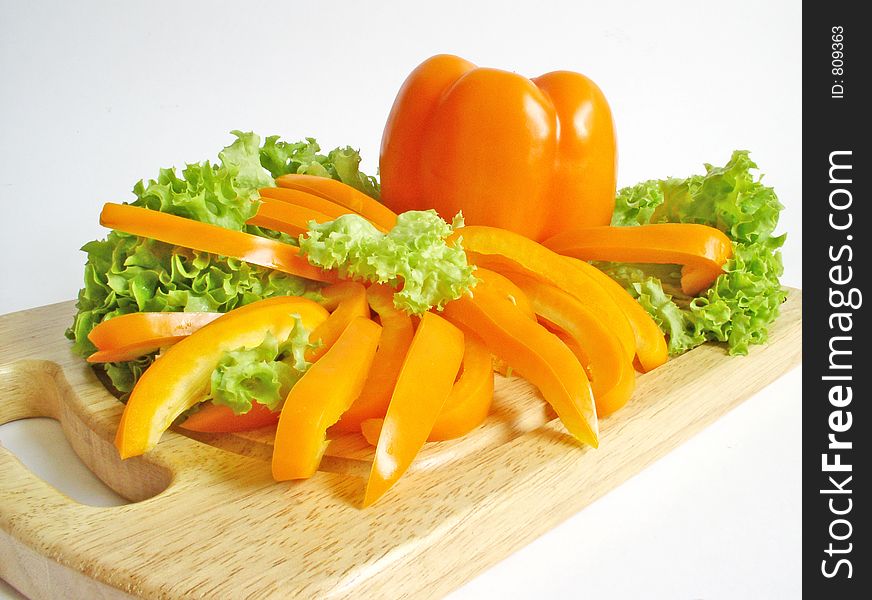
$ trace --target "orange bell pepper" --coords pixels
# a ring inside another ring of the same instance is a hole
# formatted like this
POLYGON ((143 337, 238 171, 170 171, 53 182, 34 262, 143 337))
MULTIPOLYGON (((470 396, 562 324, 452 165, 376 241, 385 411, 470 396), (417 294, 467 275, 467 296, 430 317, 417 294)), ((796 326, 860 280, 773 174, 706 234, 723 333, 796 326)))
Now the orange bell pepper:
POLYGON ((334 344, 352 321, 358 317, 369 319, 370 315, 369 307, 367 302, 366 289, 362 284, 350 281, 343 281, 321 289, 321 294, 326 298, 322 305, 336 304, 336 307, 327 319, 310 333, 310 342, 318 345, 306 352, 306 361, 315 362, 334 344))
POLYGON ((645 310, 623 287, 600 270, 581 260, 570 257, 564 257, 565 261, 575 267, 582 270, 592 279, 601 285, 605 289, 615 306, 620 308, 631 324, 635 336, 636 356, 636 364, 640 371, 647 372, 665 363, 668 359, 668 349, 664 333, 645 310))
POLYGON ((380 498, 401 476, 408 468, 425 442, 443 406, 451 391, 464 355, 464 337, 462 332, 448 321, 428 311, 423 315, 405 359, 387 410, 375 452, 375 456, 366 489, 364 506, 368 506, 380 498))
POLYGON ((144 372, 136 384, 127 402, 114 442, 122 459, 143 454, 154 446, 176 417, 192 406, 205 399, 204 392, 208 388, 210 375, 224 353, 242 347, 253 347, 261 343, 268 333, 280 340, 288 339, 299 319, 308 330, 313 330, 328 317, 327 311, 315 302, 301 297, 288 296, 267 299, 230 311, 172 346, 144 372))
POLYGON ((603 93, 590 79, 578 73, 558 70, 531 80, 512 72, 479 67, 457 56, 437 55, 416 67, 400 89, 385 126, 380 155, 381 196, 384 203, 397 212, 434 208, 448 221, 461 209, 468 224, 506 228, 535 240, 545 239, 570 227, 608 225, 613 211, 616 185, 616 140, 611 112, 603 93))
POLYGON ((266 228, 296 237, 307 232, 309 221, 315 221, 321 223, 333 220, 333 217, 312 209, 281 201, 267 198, 262 200, 256 214, 247 221, 248 224, 266 228))
POLYGON ((286 174, 276 179, 276 184, 280 187, 298 190, 319 196, 342 206, 366 218, 378 227, 386 231, 390 230, 396 223, 397 214, 381 203, 353 187, 336 180, 324 177, 299 174, 286 174))
POLYGON ((372 364, 381 332, 381 326, 367 318, 357 317, 351 321, 333 345, 317 363, 313 364, 293 387, 283 405, 276 433, 272 461, 272 473, 275 480, 280 481, 310 477, 316 471, 328 443, 326 436, 326 429, 338 420, 341 415, 359 394, 372 364))
MULTIPOLYGON (((622 310, 616 306, 612 297, 600 284, 593 280, 587 270, 580 265, 568 265, 565 257, 557 254, 538 243, 512 232, 492 227, 468 226, 457 231, 454 235, 462 237, 462 242, 469 259, 473 264, 505 274, 512 272, 529 275, 550 283, 570 294, 591 310, 619 339, 629 360, 636 351, 635 335, 630 323, 622 310)), ((634 300, 627 294, 629 300, 634 300)))
POLYGON ((618 340, 591 311, 571 296, 552 285, 524 275, 512 274, 511 278, 527 295, 538 315, 569 334, 577 343, 583 354, 579 357, 589 376, 597 408, 597 416, 601 418, 623 406, 629 399, 635 387, 635 374, 631 363, 626 357, 618 340))
POLYGON ((562 341, 539 324, 529 319, 512 303, 484 282, 474 288, 473 297, 464 297, 446 304, 443 314, 449 320, 474 331, 483 341, 491 353, 504 360, 517 372, 540 390, 545 400, 552 406, 570 434, 583 443, 596 447, 598 443, 598 428, 595 402, 587 375, 576 357, 562 341))
POLYGON ((377 313, 383 329, 375 359, 361 394, 330 431, 343 432, 353 432, 359 430, 361 422, 367 419, 384 416, 414 335, 414 328, 410 316, 393 305, 394 290, 385 284, 373 284, 367 290, 367 298, 371 309, 377 313))
POLYGON ((585 260, 595 260, 683 265, 681 278, 682 290, 686 295, 695 295, 709 287, 723 271, 722 267, 732 255, 732 245, 730 239, 718 229, 704 225, 687 223, 664 223, 627 227, 594 227, 563 232, 543 242, 545 246, 561 254, 585 260))
POLYGON ((206 402, 197 412, 193 414, 178 426, 189 431, 212 433, 219 433, 247 431, 264 427, 277 423, 280 415, 279 411, 273 411, 268 407, 257 402, 252 402, 252 407, 247 413, 236 415, 230 407, 206 402))
POLYGON ((332 282, 338 280, 335 273, 322 270, 311 265, 295 246, 240 231, 235 231, 174 215, 135 206, 106 203, 101 213, 100 222, 103 226, 134 235, 145 237, 182 247, 239 259, 249 263, 273 269, 317 281, 332 282))

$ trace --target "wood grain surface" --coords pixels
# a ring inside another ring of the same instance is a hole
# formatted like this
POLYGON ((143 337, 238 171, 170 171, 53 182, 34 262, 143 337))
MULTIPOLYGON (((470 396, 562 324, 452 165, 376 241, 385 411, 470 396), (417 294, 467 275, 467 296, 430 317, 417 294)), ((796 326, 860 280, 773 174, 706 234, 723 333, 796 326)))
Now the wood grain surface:
POLYGON ((111 442, 123 406, 105 390, 85 362, 72 354, 62 334, 75 312, 71 302, 0 316, 0 423, 44 415, 59 420, 75 451, 102 480, 133 503, 113 508, 79 505, 31 473, 8 451, 0 447, 0 576, 31 598, 438 598, 564 520, 645 467, 801 361, 801 292, 792 289, 766 345, 754 347, 748 357, 728 357, 722 347, 710 344, 694 350, 639 378, 631 403, 601 423, 600 449, 594 450, 574 444, 531 386, 521 379, 497 376, 494 408, 486 423, 463 439, 427 445, 412 468, 382 500, 366 510, 359 509, 372 452, 359 435, 346 435, 333 441, 319 473, 307 481, 276 484, 270 475, 271 430, 232 435, 198 435, 198 441, 171 430, 148 455, 121 462, 111 442))

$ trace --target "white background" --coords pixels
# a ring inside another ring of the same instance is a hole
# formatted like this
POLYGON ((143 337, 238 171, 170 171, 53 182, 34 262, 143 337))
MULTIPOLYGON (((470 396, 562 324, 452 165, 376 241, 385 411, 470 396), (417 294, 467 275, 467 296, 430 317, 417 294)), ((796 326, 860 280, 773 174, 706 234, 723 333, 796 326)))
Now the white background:
MULTIPOLYGON (((315 135, 325 149, 348 144, 362 149, 366 171, 375 172, 382 128, 396 91, 409 71, 431 54, 449 51, 477 63, 534 76, 557 68, 581 71, 596 80, 611 102, 619 137, 619 184, 702 171, 702 163, 724 164, 733 149, 749 149, 785 205, 780 228, 787 233, 784 283, 801 288, 801 15, 799 2, 496 2, 382 3, 346 2, 25 2, 0 1, 0 314, 73 298, 80 287, 84 255, 77 250, 85 241, 106 235, 96 221, 102 202, 128 200, 133 183, 165 166, 214 157, 234 128, 281 135, 288 140, 315 135)), ((801 385, 798 368, 624 485, 457 591, 452 598, 576 598, 790 598, 800 596, 800 482, 801 385)), ((43 425, 21 423, 0 427, 0 439, 62 489, 89 496, 82 479, 67 467, 58 470, 53 453, 64 453, 62 440, 48 444, 49 459, 39 466, 43 425)), ((15 595, 8 587, 0 587, 0 597, 15 595)))

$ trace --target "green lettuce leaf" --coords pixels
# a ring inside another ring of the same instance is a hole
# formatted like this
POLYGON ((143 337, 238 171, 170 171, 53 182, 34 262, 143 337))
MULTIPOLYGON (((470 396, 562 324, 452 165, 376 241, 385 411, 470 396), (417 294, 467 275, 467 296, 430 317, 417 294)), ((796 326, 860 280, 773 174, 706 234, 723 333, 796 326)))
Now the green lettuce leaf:
MULTIPOLYGON (((81 247, 87 256, 84 272, 84 284, 78 295, 77 313, 66 335, 73 341, 72 350, 84 357, 96 351, 86 336, 101 321, 122 314, 141 311, 198 311, 225 312, 260 299, 278 295, 317 295, 320 285, 304 279, 259 267, 234 259, 191 250, 113 231, 105 239, 92 241, 81 247)), ((218 154, 218 161, 189 164, 179 173, 174 169, 161 169, 156 179, 136 183, 132 204, 235 230, 240 230, 296 244, 295 238, 244 224, 258 209, 258 188, 274 185, 271 168, 278 159, 317 154, 317 144, 312 139, 296 144, 289 144, 272 135, 262 146, 257 134, 234 131, 235 140, 218 154)), ((102 366, 114 387, 124 395, 129 392, 141 374, 155 358, 151 355, 132 361, 102 366)), ((328 157, 310 159, 323 167, 326 175, 338 178, 337 169, 328 157)))
POLYGON ((706 174, 680 179, 650 180, 619 191, 611 224, 621 226, 668 222, 699 223, 719 228, 733 241, 734 256, 725 265, 724 272, 706 292, 693 299, 680 292, 678 265, 628 265, 601 262, 597 265, 625 287, 644 307, 668 336, 670 354, 678 355, 708 340, 724 342, 730 354, 747 354, 750 345, 766 342, 770 324, 774 321, 786 296, 779 279, 783 271, 780 249, 786 236, 773 236, 782 207, 773 189, 762 184, 761 178, 752 173, 757 167, 746 151, 735 151, 724 168, 705 164, 706 174))
POLYGON ((238 415, 250 411, 253 402, 257 402, 274 410, 278 409, 296 382, 310 366, 304 357, 306 350, 313 346, 309 342, 309 332, 303 325, 299 318, 289 338, 281 343, 269 333, 260 345, 252 348, 240 348, 225 353, 218 363, 211 376, 210 396, 213 403, 228 406, 238 415))
POLYGON ((477 281, 463 251, 460 238, 450 247, 445 240, 456 229, 463 226, 462 216, 458 215, 451 224, 442 220, 434 210, 423 211, 409 211, 399 215, 395 226, 387 234, 383 234, 361 216, 349 214, 321 224, 310 223, 310 232, 300 237, 299 244, 311 264, 328 269, 337 268, 341 276, 388 284, 402 289, 394 295, 394 306, 413 314, 420 314, 434 307, 441 308, 446 302, 459 298, 473 287, 477 281))
POLYGON ((261 162, 274 178, 287 174, 306 174, 336 179, 359 190, 376 199, 380 198, 380 188, 377 179, 362 172, 358 169, 362 159, 359 152, 347 146, 334 149, 326 155, 320 154, 320 147, 313 138, 306 138, 304 142, 292 143, 280 141, 278 136, 269 136, 260 151, 261 162))

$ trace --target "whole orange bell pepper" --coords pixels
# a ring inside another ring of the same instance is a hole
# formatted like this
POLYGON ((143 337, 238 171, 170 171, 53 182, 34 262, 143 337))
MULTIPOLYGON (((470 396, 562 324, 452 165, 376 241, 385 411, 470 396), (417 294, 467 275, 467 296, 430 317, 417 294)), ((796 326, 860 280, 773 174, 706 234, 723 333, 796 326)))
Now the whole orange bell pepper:
POLYGON ((681 283, 683 292, 688 295, 695 295, 710 286, 723 271, 722 267, 732 255, 732 242, 721 230, 706 225, 689 223, 661 223, 629 227, 595 227, 571 230, 559 234, 543 242, 545 246, 561 254, 585 260, 595 260, 682 265, 681 283))
POLYGON ((381 200, 396 212, 434 208, 448 221, 461 209, 468 224, 506 228, 539 241, 572 227, 608 225, 613 211, 616 185, 616 139, 611 110, 601 90, 583 74, 558 70, 530 80, 512 72, 479 67, 454 55, 437 55, 424 62, 412 72, 398 92, 383 134, 380 159, 381 200))
POLYGON ((192 406, 204 400, 211 374, 224 353, 243 347, 253 347, 263 342, 266 335, 271 334, 277 339, 283 340, 289 337, 299 321, 311 331, 327 318, 328 312, 315 302, 301 297, 288 296, 267 299, 230 311, 172 346, 143 373, 132 391, 124 410, 115 439, 115 444, 122 459, 143 454, 154 446, 176 417, 192 406))

